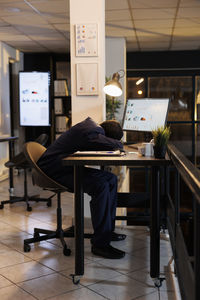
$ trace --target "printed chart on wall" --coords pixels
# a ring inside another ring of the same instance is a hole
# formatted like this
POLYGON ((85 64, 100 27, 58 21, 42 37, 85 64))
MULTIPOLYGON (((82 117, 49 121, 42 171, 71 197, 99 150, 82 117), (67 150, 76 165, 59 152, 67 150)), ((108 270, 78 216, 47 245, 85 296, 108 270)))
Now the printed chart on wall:
POLYGON ((158 99, 147 98, 143 99, 128 99, 127 102, 124 115, 123 126, 123 130, 146 131, 151 131, 157 128, 158 127, 164 126, 166 121, 168 110, 169 103, 169 99, 158 99))
POLYGON ((20 106, 20 126, 49 126, 49 84, 50 78, 48 72, 19 72, 19 84, 20 106))
POLYGON ((77 95, 98 95, 98 64, 96 63, 78 63, 80 64, 76 64, 77 84, 77 95))
POLYGON ((77 24, 76 27, 76 56, 98 56, 98 41, 97 43, 98 37, 98 29, 97 24, 77 24))

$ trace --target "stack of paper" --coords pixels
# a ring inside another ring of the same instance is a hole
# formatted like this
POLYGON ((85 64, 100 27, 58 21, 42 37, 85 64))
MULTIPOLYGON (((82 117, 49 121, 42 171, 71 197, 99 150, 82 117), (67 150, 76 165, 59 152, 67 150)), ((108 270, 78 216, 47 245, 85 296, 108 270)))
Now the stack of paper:
POLYGON ((120 150, 111 151, 113 150, 109 151, 78 151, 72 154, 74 156, 118 156, 125 155, 125 152, 121 152, 120 150))

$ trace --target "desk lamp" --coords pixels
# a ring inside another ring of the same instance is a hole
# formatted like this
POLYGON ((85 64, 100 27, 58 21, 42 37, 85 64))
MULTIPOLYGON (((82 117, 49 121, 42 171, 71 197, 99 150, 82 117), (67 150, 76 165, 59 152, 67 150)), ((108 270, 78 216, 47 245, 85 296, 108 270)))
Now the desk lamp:
POLYGON ((123 77, 124 75, 124 71, 122 70, 119 71, 113 74, 112 79, 113 80, 109 80, 105 85, 103 89, 106 94, 113 97, 117 97, 122 95, 122 87, 119 81, 119 79, 123 77), (121 74, 120 76, 120 72, 123 72, 122 76, 121 74))

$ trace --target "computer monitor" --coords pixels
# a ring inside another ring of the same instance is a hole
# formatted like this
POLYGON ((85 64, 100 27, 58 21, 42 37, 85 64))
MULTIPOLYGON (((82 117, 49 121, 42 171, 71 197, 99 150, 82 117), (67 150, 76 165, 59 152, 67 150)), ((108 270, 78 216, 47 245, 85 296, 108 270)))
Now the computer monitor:
POLYGON ((50 72, 19 72, 19 100, 20 122, 20 126, 50 126, 50 98, 49 94, 50 78, 50 72))
POLYGON ((137 131, 150 132, 158 127, 165 126, 167 118, 169 103, 170 99, 152 98, 139 98, 137 99, 128 99, 125 107, 122 127, 124 131, 137 131))

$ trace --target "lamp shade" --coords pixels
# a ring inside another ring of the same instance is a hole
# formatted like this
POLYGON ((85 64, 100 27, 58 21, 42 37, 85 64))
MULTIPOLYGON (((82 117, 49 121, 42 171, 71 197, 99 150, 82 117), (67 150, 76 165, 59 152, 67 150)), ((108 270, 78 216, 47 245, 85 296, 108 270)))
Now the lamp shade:
POLYGON ((106 94, 113 97, 117 97, 122 95, 122 87, 119 81, 120 76, 118 72, 113 74, 112 80, 108 81, 105 85, 103 89, 106 94))

